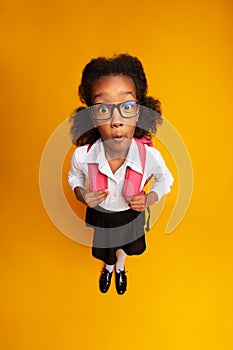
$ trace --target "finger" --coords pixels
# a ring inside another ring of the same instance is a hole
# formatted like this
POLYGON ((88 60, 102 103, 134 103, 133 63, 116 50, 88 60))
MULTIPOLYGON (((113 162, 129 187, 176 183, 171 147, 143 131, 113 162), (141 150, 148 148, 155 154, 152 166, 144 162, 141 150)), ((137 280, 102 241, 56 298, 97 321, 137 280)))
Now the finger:
POLYGON ((98 198, 102 200, 106 198, 107 197, 109 193, 104 193, 100 195, 98 195, 98 198))
POLYGON ((131 201, 131 203, 129 204, 136 206, 144 206, 146 202, 144 201, 146 200, 139 200, 137 201, 131 201))
POLYGON ((109 194, 110 191, 108 189, 104 189, 104 190, 97 191, 98 194, 100 195, 105 194, 109 194))
POLYGON ((104 199, 100 199, 99 197, 88 201, 87 202, 88 206, 93 207, 94 207, 100 204, 103 200, 104 199))
POLYGON ((131 209, 136 210, 144 210, 145 208, 145 203, 131 203, 130 205, 131 209))
POLYGON ((86 192, 85 196, 85 200, 87 204, 91 207, 97 206, 99 204, 104 200, 105 200, 108 195, 111 192, 107 189, 104 190, 103 190, 92 192, 90 191, 86 192))
POLYGON ((133 196, 131 202, 145 201, 145 195, 143 194, 144 195, 139 195, 133 196))
POLYGON ((133 210, 139 212, 141 212, 145 210, 143 206, 142 208, 140 207, 134 207, 136 208, 132 207, 130 208, 133 210))
POLYGON ((85 197, 90 199, 95 198, 98 196, 98 192, 93 192, 89 191, 85 193, 85 197))
POLYGON ((136 208, 144 208, 145 206, 145 204, 143 203, 139 203, 131 205, 131 207, 136 208))
POLYGON ((97 198, 101 198, 99 197, 103 198, 101 197, 106 196, 110 193, 109 192, 108 190, 102 190, 104 191, 100 191, 90 192, 90 191, 85 194, 86 198, 92 199, 97 198))

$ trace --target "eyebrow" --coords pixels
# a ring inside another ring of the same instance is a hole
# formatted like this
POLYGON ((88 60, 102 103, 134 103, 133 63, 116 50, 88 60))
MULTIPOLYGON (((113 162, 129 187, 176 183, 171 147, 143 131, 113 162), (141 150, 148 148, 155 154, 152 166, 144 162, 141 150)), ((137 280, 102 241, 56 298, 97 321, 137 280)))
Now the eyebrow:
MULTIPOLYGON (((105 92, 101 93, 101 92, 98 94, 94 95, 93 100, 94 100, 98 97, 104 97, 108 95, 107 91, 105 94, 105 92)), ((120 92, 120 95, 126 95, 131 94, 133 97, 133 92, 131 91, 124 91, 120 92)))

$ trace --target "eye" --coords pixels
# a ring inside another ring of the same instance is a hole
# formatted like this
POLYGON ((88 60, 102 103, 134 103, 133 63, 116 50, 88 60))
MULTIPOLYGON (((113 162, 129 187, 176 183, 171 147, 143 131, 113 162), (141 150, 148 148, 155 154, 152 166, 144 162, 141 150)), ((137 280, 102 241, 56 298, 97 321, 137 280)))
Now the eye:
POLYGON ((132 108, 133 104, 133 102, 132 101, 128 101, 124 103, 124 109, 126 110, 130 110, 132 108))
POLYGON ((136 113, 137 111, 137 101, 131 100, 132 101, 128 101, 124 102, 123 107, 123 112, 124 112, 128 114, 136 113))
POLYGON ((105 105, 100 105, 98 109, 98 113, 105 114, 109 112, 108 107, 105 105))
POLYGON ((136 101, 126 101, 124 104, 124 110, 128 111, 132 109, 133 107, 134 109, 136 105, 136 101))

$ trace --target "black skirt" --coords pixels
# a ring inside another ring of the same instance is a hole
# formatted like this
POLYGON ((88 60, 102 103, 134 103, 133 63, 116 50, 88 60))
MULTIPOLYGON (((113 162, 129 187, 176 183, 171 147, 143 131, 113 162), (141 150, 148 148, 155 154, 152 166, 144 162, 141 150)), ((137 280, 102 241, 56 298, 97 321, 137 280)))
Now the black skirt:
POLYGON ((140 255, 146 250, 146 246, 144 230, 145 220, 145 212, 139 212, 129 209, 125 211, 118 212, 108 211, 100 207, 96 207, 94 208, 87 208, 86 215, 86 225, 94 228, 94 232, 92 250, 92 254, 94 257, 103 261, 107 264, 111 265, 116 263, 116 251, 119 249, 123 249, 127 255, 140 255))

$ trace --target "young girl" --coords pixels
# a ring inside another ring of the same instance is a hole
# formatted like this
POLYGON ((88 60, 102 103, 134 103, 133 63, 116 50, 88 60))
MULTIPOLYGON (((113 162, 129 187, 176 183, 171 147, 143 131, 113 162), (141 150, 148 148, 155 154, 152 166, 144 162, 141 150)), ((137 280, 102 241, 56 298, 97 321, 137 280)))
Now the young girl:
POLYGON ((145 251, 146 247, 144 228, 145 222, 145 209, 157 202, 164 195, 169 192, 173 182, 173 178, 164 161, 159 151, 150 146, 152 136, 156 133, 156 127, 162 120, 159 101, 147 95, 147 82, 141 62, 135 57, 126 54, 122 54, 108 59, 101 57, 90 61, 86 66, 83 71, 79 92, 80 99, 88 108, 80 107, 71 118, 72 122, 71 133, 73 137, 73 141, 77 146, 72 158, 71 168, 69 172, 68 180, 78 200, 87 205, 86 216, 86 224, 94 228, 92 255, 105 263, 99 282, 100 291, 105 294, 109 289, 114 268, 116 273, 115 286, 118 294, 123 294, 127 287, 127 278, 125 272, 125 260, 128 255, 140 255, 145 251), (142 190, 149 177, 155 178, 150 192, 147 194, 142 190), (89 188, 85 189, 85 179, 89 180, 89 188), (131 193, 124 188, 128 183, 131 193), (137 180, 140 188, 135 189, 137 180))

